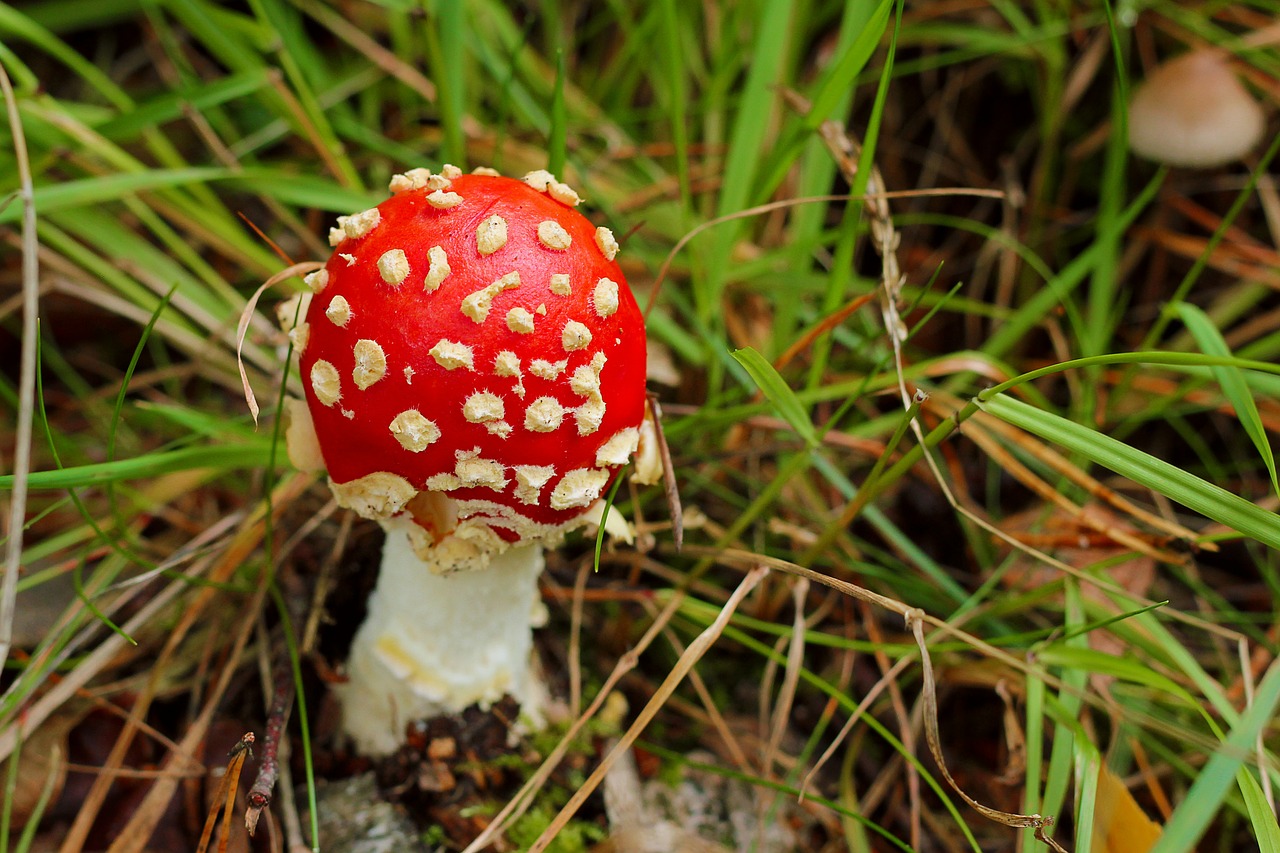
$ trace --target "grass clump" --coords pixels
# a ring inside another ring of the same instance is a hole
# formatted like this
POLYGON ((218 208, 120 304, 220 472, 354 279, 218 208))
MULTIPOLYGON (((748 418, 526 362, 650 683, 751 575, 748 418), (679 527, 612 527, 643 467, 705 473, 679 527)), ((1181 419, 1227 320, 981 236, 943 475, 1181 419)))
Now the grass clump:
MULTIPOLYGON (((1108 770, 1135 807, 1164 827, 1155 851, 1280 845, 1274 814, 1280 522, 1271 435, 1279 428, 1276 195, 1266 177, 1279 142, 1215 170, 1168 169, 1132 157, 1124 137, 1129 92, 1160 61, 1192 49, 1219 48, 1255 94, 1275 94, 1274 25, 1257 4, 961 4, 760 0, 731 4, 302 3, 36 0, 0 9, 0 62, 14 88, 0 141, 1 449, 0 493, 13 512, 0 627, 11 638, 0 685, 0 756, 19 756, 36 732, 77 732, 52 746, 86 794, 68 804, 62 786, 8 772, 0 844, 28 850, 53 837, 70 850, 187 837, 166 808, 183 786, 196 786, 245 730, 263 730, 273 662, 286 659, 299 692, 272 820, 298 842, 292 790, 357 772, 322 710, 363 604, 329 591, 332 579, 375 564, 378 532, 335 508, 320 478, 293 470, 279 444, 278 402, 301 388, 271 306, 303 285, 294 277, 252 304, 254 290, 288 264, 324 260, 332 216, 376 204, 389 175, 416 166, 491 165, 510 175, 555 166, 621 239, 625 272, 649 312, 652 373, 683 506, 681 549, 663 489, 621 488, 616 504, 637 524, 637 547, 605 549, 597 574, 585 540, 552 562, 543 587, 554 618, 538 642, 577 733, 614 693, 629 706, 613 741, 582 737, 584 796, 643 734, 660 775, 685 758, 745 783, 753 826, 795 825, 794 849, 1042 849, 1048 836, 1072 850, 1103 849, 1113 825, 1108 770), (256 429, 243 401, 246 381, 264 407, 256 429), (23 298, 39 301, 39 328, 24 323, 23 298)), ((520 850, 548 842, 587 850, 607 828, 602 805, 549 782, 565 751, 551 747, 494 831, 520 850)), ((460 846, 447 828, 432 843, 460 846)))

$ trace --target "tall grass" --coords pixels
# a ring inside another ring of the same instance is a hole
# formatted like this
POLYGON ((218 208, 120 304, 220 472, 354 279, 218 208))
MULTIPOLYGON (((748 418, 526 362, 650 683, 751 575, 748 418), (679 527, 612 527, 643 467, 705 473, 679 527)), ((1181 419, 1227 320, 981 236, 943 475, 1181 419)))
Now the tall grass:
MULTIPOLYGON (((379 201, 388 175, 419 164, 495 165, 511 175, 550 166, 568 177, 624 242, 623 266, 677 377, 657 385, 685 514, 685 550, 672 547, 661 490, 619 493, 619 505, 642 524, 644 553, 606 552, 598 583, 655 589, 666 610, 586 603, 589 625, 625 609, 637 644, 648 627, 671 645, 648 645, 627 688, 634 697, 685 664, 696 683, 672 683, 646 739, 673 769, 717 720, 750 725, 773 751, 735 743, 715 770, 781 795, 791 816, 802 790, 817 804, 816 826, 861 851, 877 833, 903 848, 1006 849, 1016 832, 969 809, 926 749, 925 697, 936 691, 942 747, 966 794, 1008 813, 1055 815, 1057 840, 1078 851, 1092 847, 1098 766, 1117 772, 1165 829, 1158 851, 1191 850, 1207 834, 1223 849, 1280 849, 1274 812, 1275 754, 1278 483, 1270 435, 1280 427, 1274 193, 1265 175, 1278 144, 1235 166, 1198 175, 1135 161, 1124 144, 1127 95, 1152 61, 1207 42, 1231 50, 1247 79, 1274 93, 1280 60, 1253 32, 1266 22, 1252 7, 1218 4, 1207 17, 1175 5, 862 2, 618 3, 370 2, 38 0, 0 7, 0 61, 10 78, 33 177, 39 264, 41 387, 17 590, 19 610, 76 576, 63 613, 9 656, 0 703, 0 754, 10 755, 79 696, 130 707, 129 738, 157 699, 187 695, 184 727, 163 734, 196 745, 216 712, 246 719, 246 699, 224 692, 255 625, 276 625, 267 590, 305 536, 342 543, 323 484, 292 474, 277 446, 273 401, 253 428, 236 363, 236 325, 257 285, 291 262, 324 259, 328 220, 379 201), (717 624, 752 559, 775 570, 717 624), (903 614, 927 614, 931 682, 903 614), (716 626, 696 670, 679 649, 716 626)), ((267 402, 298 388, 269 304, 301 286, 297 279, 271 293, 252 316, 242 353, 248 383, 267 402)), ((21 336, 18 138, 0 130, 5 331, 21 336)), ((15 445, 21 371, 0 373, 4 449, 15 445)), ((586 684, 604 684, 618 650, 606 642, 582 656, 586 684)), ((111 786, 103 781, 86 808, 99 809, 111 786)), ((0 488, 23 504, 9 471, 0 488)), ((313 699, 323 689, 300 663, 313 699)))

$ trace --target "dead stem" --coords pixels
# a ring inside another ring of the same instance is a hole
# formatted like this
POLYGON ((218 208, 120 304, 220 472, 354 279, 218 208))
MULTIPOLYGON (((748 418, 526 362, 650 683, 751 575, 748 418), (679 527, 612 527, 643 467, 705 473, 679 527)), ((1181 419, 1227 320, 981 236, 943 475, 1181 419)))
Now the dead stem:
POLYGON ((0 65, 0 87, 3 91, 20 181, 19 197, 22 205, 22 269, 23 311, 17 420, 13 466, 13 478, 6 533, 7 537, 3 578, 0 582, 0 669, 7 661, 12 643, 16 596, 21 564, 35 403, 39 270, 34 191, 25 137, 12 84, 6 71, 0 65))
POLYGON ((601 783, 611 766, 634 742, 649 724, 684 677, 717 639, 743 599, 769 573, 767 568, 757 567, 749 570, 713 623, 695 638, 630 726, 587 779, 578 789, 529 849, 529 853, 540 853, 547 848, 563 826, 573 817, 584 802, 601 783))

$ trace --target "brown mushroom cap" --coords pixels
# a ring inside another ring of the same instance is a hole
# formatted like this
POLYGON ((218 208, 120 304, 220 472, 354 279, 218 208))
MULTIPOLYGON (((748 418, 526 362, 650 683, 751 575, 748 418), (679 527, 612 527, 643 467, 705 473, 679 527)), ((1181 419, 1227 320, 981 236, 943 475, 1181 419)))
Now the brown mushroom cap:
POLYGON ((1219 51, 1198 50, 1173 59, 1156 68, 1135 90, 1129 108, 1129 144, 1134 152, 1145 158, 1175 166, 1206 168, 1223 165, 1244 156, 1258 143, 1265 129, 1265 118, 1262 110, 1230 68, 1226 56, 1219 51))

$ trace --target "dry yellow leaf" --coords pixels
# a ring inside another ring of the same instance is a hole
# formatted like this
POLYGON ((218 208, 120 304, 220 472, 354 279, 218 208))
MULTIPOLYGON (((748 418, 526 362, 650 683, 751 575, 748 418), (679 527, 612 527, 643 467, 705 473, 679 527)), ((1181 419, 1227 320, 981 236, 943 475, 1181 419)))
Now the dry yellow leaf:
POLYGON ((1147 816, 1118 776, 1100 764, 1098 775, 1096 801, 1092 834, 1092 850, 1096 853, 1146 853, 1150 850, 1161 835, 1162 827, 1147 816))

